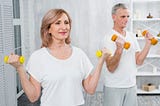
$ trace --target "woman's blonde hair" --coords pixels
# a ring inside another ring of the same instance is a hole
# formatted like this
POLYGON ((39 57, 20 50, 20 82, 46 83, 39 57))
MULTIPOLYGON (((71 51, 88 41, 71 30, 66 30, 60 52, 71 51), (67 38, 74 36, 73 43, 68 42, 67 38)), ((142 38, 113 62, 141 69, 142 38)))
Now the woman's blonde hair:
MULTIPOLYGON (((52 9, 48 11, 43 18, 42 21, 40 32, 41 34, 42 43, 41 47, 49 47, 52 43, 53 42, 51 34, 49 33, 49 29, 52 23, 53 23, 62 16, 63 13, 66 14, 69 20, 70 29, 71 31, 71 21, 72 21, 69 15, 65 10, 61 9, 52 9)), ((70 44, 71 40, 70 42, 70 31, 69 34, 68 38, 65 39, 65 42, 68 44, 70 44)))

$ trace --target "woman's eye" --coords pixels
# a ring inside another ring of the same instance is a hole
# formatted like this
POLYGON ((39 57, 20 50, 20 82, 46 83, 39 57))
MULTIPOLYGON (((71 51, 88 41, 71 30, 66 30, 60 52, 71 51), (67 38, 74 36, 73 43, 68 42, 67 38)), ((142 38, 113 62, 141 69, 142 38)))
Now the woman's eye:
POLYGON ((67 21, 63 22, 66 24, 69 24, 69 22, 67 21))
POLYGON ((61 24, 58 22, 56 23, 55 24, 59 25, 57 24, 61 24))

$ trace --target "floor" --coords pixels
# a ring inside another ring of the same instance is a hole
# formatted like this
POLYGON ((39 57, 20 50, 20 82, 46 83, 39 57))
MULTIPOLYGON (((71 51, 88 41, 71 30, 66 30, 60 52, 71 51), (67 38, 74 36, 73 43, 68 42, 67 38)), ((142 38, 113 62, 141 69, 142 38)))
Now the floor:
MULTIPOLYGON (((138 106, 160 106, 160 95, 138 95, 138 106)), ((102 106, 103 100, 103 93, 101 92, 97 92, 93 95, 84 94, 86 102, 84 106, 102 106)), ((34 102, 36 103, 30 103, 26 96, 25 95, 24 93, 18 100, 18 106, 39 106, 40 101, 34 102)))

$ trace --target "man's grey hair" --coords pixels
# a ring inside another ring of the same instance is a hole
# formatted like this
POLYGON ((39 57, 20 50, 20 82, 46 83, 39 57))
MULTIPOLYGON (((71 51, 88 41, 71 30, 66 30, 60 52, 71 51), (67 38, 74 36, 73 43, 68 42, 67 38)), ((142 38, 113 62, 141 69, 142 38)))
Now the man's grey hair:
POLYGON ((119 3, 115 5, 112 7, 112 15, 117 13, 116 12, 116 11, 121 8, 124 9, 128 9, 126 5, 122 3, 119 3))

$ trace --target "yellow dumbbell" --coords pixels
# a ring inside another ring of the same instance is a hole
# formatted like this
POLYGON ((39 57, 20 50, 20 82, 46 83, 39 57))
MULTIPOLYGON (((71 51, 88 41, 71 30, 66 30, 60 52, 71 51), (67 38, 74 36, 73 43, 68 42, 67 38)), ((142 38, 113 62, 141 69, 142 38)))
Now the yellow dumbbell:
MULTIPOLYGON (((19 61, 22 65, 24 63, 25 59, 25 57, 24 56, 20 56, 19 59, 19 61)), ((4 61, 7 65, 8 61, 9 56, 5 56, 4 59, 4 61)))
MULTIPOLYGON (((97 50, 96 53, 96 57, 100 58, 102 55, 102 51, 101 50, 97 50)), ((113 54, 111 53, 113 52, 109 51, 110 54, 113 54)))
MULTIPOLYGON (((153 38, 150 39, 152 45, 156 45, 158 42, 158 40, 153 37, 153 38)), ((143 37, 144 36, 146 35, 148 31, 146 30, 145 29, 142 33, 143 37)))
POLYGON ((97 50, 96 53, 96 57, 98 57, 98 58, 102 56, 102 51, 101 50, 97 50))
MULTIPOLYGON (((126 49, 130 48, 130 43, 129 42, 125 42, 124 45, 125 50, 126 49)), ((119 37, 115 34, 114 34, 111 39, 113 41, 117 41, 115 40, 119 37)))

